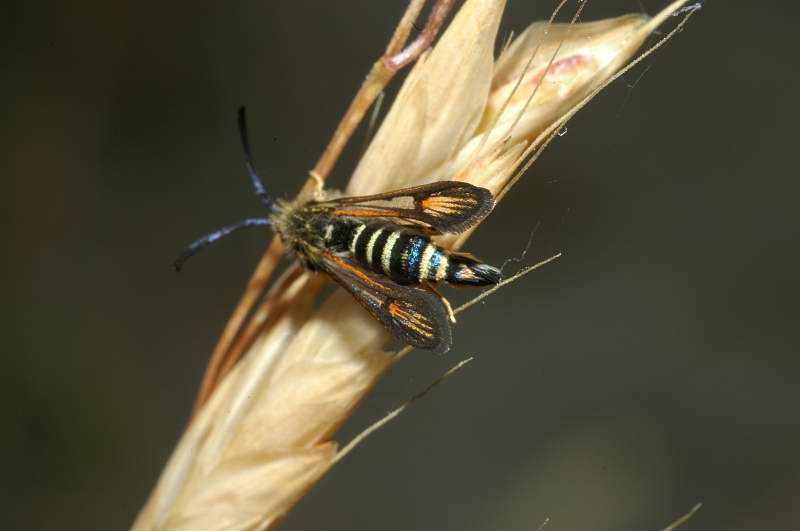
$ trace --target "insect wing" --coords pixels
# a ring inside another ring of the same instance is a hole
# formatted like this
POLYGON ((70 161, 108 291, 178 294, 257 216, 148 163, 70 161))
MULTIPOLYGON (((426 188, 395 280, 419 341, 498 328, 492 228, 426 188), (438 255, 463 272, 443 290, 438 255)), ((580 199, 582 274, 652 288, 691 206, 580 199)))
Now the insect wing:
POLYGON ((350 260, 325 252, 323 256, 323 269, 335 280, 354 296, 358 302, 389 329, 392 334, 410 345, 443 353, 450 349, 451 342, 451 331, 447 313, 441 301, 433 294, 423 289, 400 285, 387 278, 366 270, 350 260))
POLYGON ((420 225, 434 232, 447 233, 460 233, 476 224, 490 213, 494 205, 493 195, 486 189, 462 182, 450 181, 442 181, 416 187, 403 189, 371 196, 337 198, 330 202, 336 216, 389 218, 398 223, 420 225))

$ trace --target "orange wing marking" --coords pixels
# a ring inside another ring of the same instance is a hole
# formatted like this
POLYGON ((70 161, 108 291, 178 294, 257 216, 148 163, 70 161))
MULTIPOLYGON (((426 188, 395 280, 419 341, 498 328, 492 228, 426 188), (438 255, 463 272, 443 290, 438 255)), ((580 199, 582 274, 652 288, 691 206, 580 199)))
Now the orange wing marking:
POLYGON ((422 209, 429 210, 438 213, 443 213, 450 214, 460 212, 478 203, 474 198, 445 196, 432 196, 424 199, 420 202, 422 209))
POLYGON ((365 283, 376 289, 386 289, 383 285, 373 279, 358 268, 353 266, 344 260, 330 253, 325 254, 340 267, 349 271, 359 277, 365 283))
POLYGON ((414 330, 418 333, 427 337, 431 337, 433 328, 422 314, 415 312, 409 312, 400 308, 400 306, 395 302, 390 303, 388 309, 391 316, 401 321, 408 327, 414 330))

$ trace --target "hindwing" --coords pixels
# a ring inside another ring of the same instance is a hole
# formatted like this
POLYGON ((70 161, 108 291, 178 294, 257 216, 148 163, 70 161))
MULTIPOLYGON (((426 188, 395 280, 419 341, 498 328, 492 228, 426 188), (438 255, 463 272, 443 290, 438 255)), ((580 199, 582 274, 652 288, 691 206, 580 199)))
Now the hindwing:
POLYGON ((398 284, 387 277, 367 270, 349 259, 324 251, 322 255, 322 269, 343 287, 374 317, 381 322, 397 337, 410 345, 442 353, 448 351, 452 342, 450 324, 444 304, 433 293, 420 288, 398 284))

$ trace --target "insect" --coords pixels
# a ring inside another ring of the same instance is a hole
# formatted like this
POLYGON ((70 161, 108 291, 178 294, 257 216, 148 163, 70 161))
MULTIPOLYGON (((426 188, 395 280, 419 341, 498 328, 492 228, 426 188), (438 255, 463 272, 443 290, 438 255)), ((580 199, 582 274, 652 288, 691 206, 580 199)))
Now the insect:
POLYGON ((222 228, 192 243, 179 256, 175 263, 176 271, 196 252, 232 232, 244 227, 271 226, 307 270, 324 272, 343 287, 396 337, 410 345, 443 353, 450 349, 452 341, 450 321, 455 321, 449 304, 433 285, 442 281, 455 286, 480 286, 496 284, 502 279, 501 270, 481 262, 470 255, 446 250, 431 241, 432 236, 444 233, 460 233, 473 226, 489 214, 494 206, 494 199, 488 190, 463 182, 445 181, 368 196, 344 197, 332 192, 321 192, 289 202, 272 201, 256 171, 249 145, 244 107, 237 116, 248 171, 257 195, 272 213, 266 218, 250 218, 222 228))

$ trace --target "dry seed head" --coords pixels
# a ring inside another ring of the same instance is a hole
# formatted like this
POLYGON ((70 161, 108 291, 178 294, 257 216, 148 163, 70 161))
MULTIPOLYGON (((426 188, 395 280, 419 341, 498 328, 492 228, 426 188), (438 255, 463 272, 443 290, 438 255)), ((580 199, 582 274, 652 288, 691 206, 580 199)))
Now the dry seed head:
MULTIPOLYGON (((576 24, 549 24, 537 21, 516 38, 497 60, 490 93, 481 122, 472 138, 463 143, 457 154, 439 168, 439 173, 448 175, 470 164, 477 152, 502 144, 513 146, 534 141, 538 135, 565 117, 573 107, 627 63, 649 34, 648 17, 640 15, 628 15, 595 22, 576 24)), ((468 181, 488 188, 497 194, 505 183, 500 179, 490 176, 490 181, 468 181)), ((521 161, 513 161, 515 166, 521 161)))
MULTIPOLYGON (((522 112, 525 120, 537 120, 541 126, 549 117, 558 117, 564 110, 622 66, 639 47, 648 35, 637 32, 650 18, 642 15, 627 15, 611 19, 574 25, 556 24, 549 26, 544 22, 534 23, 515 39, 497 60, 490 97, 478 132, 482 133, 497 120, 498 125, 512 121, 522 112), (535 97, 528 103, 528 96, 535 91, 535 97), (533 50, 538 51, 528 66, 533 50), (503 107, 510 96, 508 106, 503 107)), ((531 138, 530 132, 521 136, 531 138)), ((526 132, 532 128, 521 128, 526 132)))
POLYGON ((409 74, 382 124, 354 172, 347 190, 349 195, 365 195, 449 178, 435 173, 435 169, 458 151, 460 141, 470 138, 481 119, 489 92, 494 65, 493 50, 505 2, 494 0, 467 0, 433 49, 419 59, 409 74))
MULTIPOLYGON (((152 495, 133 527, 138 530, 270 529, 335 461, 336 444, 328 440, 394 360, 380 351, 389 335, 348 295, 339 289, 315 311, 312 305, 322 282, 307 272, 293 279, 276 297, 270 328, 258 338, 242 361, 225 378, 184 434, 152 495)), ((367 194, 436 180, 456 179, 487 187, 496 193, 504 188, 543 132, 559 124, 582 100, 627 62, 649 33, 685 1, 675 2, 650 22, 639 16, 628 16, 595 23, 545 27, 537 22, 511 43, 495 64, 492 54, 504 1, 467 0, 437 45, 416 64, 354 174, 348 190, 352 194, 367 194), (527 70, 525 66, 540 41, 541 45, 527 70)))

